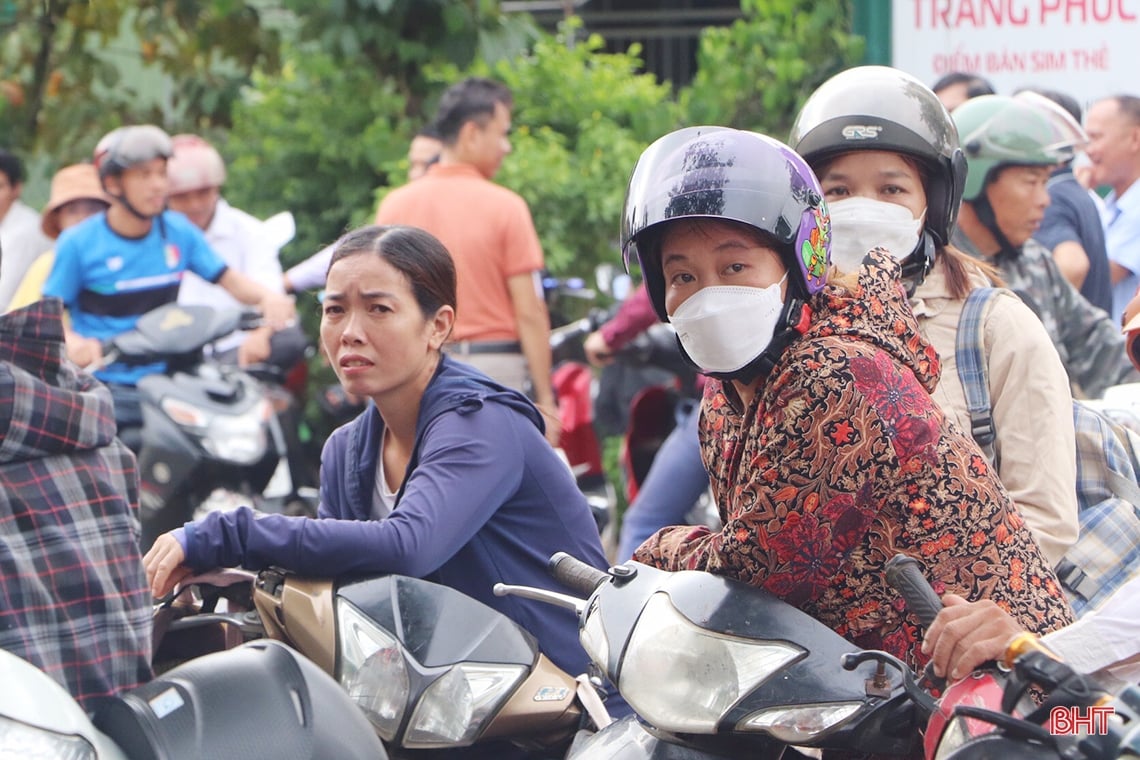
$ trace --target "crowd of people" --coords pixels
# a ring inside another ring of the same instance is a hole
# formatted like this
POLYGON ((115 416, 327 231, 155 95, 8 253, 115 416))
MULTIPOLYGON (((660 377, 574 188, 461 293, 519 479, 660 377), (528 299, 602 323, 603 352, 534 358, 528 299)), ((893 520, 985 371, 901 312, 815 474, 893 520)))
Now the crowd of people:
MULTIPOLYGON (((149 604, 196 571, 218 566, 275 567, 312 575, 395 573, 435 579, 495 608, 532 633, 549 659, 574 675, 587 669, 574 614, 515 597, 494 597, 497 581, 555 589, 545 562, 561 550, 602 569, 609 564, 589 508, 558 452, 559 416, 551 381, 550 322, 542 296, 543 251, 526 200, 492 181, 510 150, 512 93, 497 81, 471 77, 446 89, 433 122, 410 143, 408 183, 385 196, 374 219, 285 272, 259 221, 224 200, 225 161, 207 140, 146 125, 120 126, 94 145, 91 162, 60 169, 41 217, 18 201, 23 168, 11 154, 0 154, 0 305, 0 383, 8 384, 5 435, 0 444, 0 563, 10 605, 0 611, 0 643, 58 678, 81 700, 131 687, 149 678, 149 604), (162 366, 127 366, 104 360, 103 341, 132 328, 143 314, 165 303, 254 305, 264 313, 265 327, 228 338, 214 349, 227 362, 289 366, 305 352, 291 292, 322 287, 319 345, 346 394, 367 404, 323 446, 318 517, 264 516, 247 507, 212 514, 162 536, 140 557, 137 479, 128 431, 141 426, 137 382, 162 366)), ((1120 95, 1095 102, 1083 119, 1074 98, 1042 90, 999 95, 976 75, 952 77, 930 88, 895 68, 867 66, 841 72, 809 95, 787 139, 715 126, 679 128, 650 144, 632 170, 621 221, 622 254, 644 278, 617 320, 586 339, 587 356, 598 365, 656 319, 673 324, 682 355, 701 373, 703 399, 680 420, 628 514, 618 556, 670 570, 705 570, 766 589, 860 645, 959 676, 991 657, 1018 631, 1047 636, 1066 654, 1138 623, 1121 593, 1077 624, 1056 568, 1079 535, 1073 398, 1097 398, 1110 386, 1140 380, 1123 333, 1140 278, 1140 99, 1120 95), (883 578, 885 563, 898 552, 918 558, 948 606, 926 636, 883 578), (982 367, 966 368, 960 350, 972 292, 999 288, 977 317, 982 367), (712 487, 721 528, 675 525, 696 494, 712 487), (964 372, 987 378, 991 409, 979 418, 964 372), (846 137, 870 118, 879 130, 861 141, 846 137)), ((1125 645, 1081 665, 1095 671, 1136 655, 1125 645)), ((610 713, 629 710, 610 685, 610 713)))

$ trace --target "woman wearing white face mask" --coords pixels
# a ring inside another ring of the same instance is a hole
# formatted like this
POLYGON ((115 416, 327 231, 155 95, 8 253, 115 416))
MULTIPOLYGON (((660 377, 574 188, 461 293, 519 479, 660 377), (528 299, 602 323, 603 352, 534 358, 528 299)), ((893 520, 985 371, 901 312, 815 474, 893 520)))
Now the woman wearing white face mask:
MULTIPOLYGON (((995 270, 948 245, 962 195, 966 169, 954 123, 935 95, 915 78, 889 67, 867 66, 843 71, 819 87, 808 99, 794 124, 790 142, 817 172, 833 215, 833 263, 842 270, 856 270, 869 248, 884 247, 901 263, 902 277, 923 337, 932 343, 942 361, 942 378, 932 395, 965 432, 972 430, 965 392, 958 374, 955 347, 963 307, 970 290, 1000 284, 995 270)), ((1075 447, 1069 378, 1047 332, 1036 315, 1011 292, 1001 292, 983 313, 984 340, 982 347, 996 436, 993 441, 1000 477, 1050 562, 1056 563, 1078 536, 1075 447)))
POLYGON ((662 529, 637 549, 633 559, 669 570, 702 569, 760 586, 826 623, 861 647, 883 649, 920 667, 925 661, 917 642, 918 625, 883 579, 885 561, 900 551, 920 559, 946 589, 958 589, 973 600, 989 597, 1034 631, 1050 630, 1072 618, 1052 571, 993 472, 962 431, 948 422, 929 394, 938 375, 938 356, 921 336, 897 281, 898 267, 889 257, 877 252, 857 276, 835 278, 829 267, 830 221, 820 185, 806 163, 786 146, 758 134, 716 127, 693 127, 664 136, 642 153, 628 188, 622 234, 625 257, 638 259, 655 312, 674 323, 684 353, 710 378, 705 388, 700 427, 702 453, 724 526, 719 532, 687 526, 662 529))

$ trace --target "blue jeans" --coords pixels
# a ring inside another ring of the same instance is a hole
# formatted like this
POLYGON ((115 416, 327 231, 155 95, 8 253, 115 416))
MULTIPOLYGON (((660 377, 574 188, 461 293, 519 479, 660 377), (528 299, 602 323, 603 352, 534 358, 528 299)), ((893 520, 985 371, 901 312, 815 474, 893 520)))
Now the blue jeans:
POLYGON ((710 483, 701 458, 698 435, 699 401, 688 404, 679 404, 676 411, 678 418, 676 426, 663 443, 657 453, 636 498, 626 511, 622 523, 617 558, 618 562, 627 561, 643 542, 661 528, 685 523, 686 516, 710 483))
POLYGON ((109 383, 108 387, 111 393, 116 421, 118 430, 117 434, 121 441, 138 454, 141 448, 142 438, 143 413, 141 407, 141 395, 137 387, 114 383, 109 383))

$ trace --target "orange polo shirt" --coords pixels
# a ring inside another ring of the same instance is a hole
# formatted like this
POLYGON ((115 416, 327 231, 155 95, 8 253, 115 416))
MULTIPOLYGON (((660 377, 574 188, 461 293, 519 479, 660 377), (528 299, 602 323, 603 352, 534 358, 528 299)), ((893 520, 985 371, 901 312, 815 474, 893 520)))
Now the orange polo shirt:
POLYGON ((544 264, 542 250, 527 204, 519 195, 484 178, 474 167, 464 164, 436 165, 421 178, 390 192, 381 203, 376 215, 376 224, 402 224, 420 227, 437 237, 453 256, 457 274, 457 316, 452 338, 457 341, 518 340, 514 310, 507 284, 508 277, 542 270, 544 264))

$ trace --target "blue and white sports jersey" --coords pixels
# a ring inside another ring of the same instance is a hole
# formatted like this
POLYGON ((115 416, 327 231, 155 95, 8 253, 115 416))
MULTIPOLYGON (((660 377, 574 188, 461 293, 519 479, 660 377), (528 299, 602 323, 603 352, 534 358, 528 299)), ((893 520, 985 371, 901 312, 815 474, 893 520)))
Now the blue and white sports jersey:
MULTIPOLYGON (((211 282, 216 282, 226 270, 226 264, 209 246, 200 230, 183 215, 167 210, 154 223, 144 237, 136 239, 121 236, 110 228, 104 211, 65 231, 57 240, 53 268, 43 288, 44 295, 59 297, 69 310, 72 330, 86 337, 106 340, 134 328, 141 315, 162 305, 176 301, 183 273, 188 270, 211 282)), ((132 366, 113 364, 95 374, 104 382, 134 385, 143 376, 162 370, 162 365, 132 366)))

